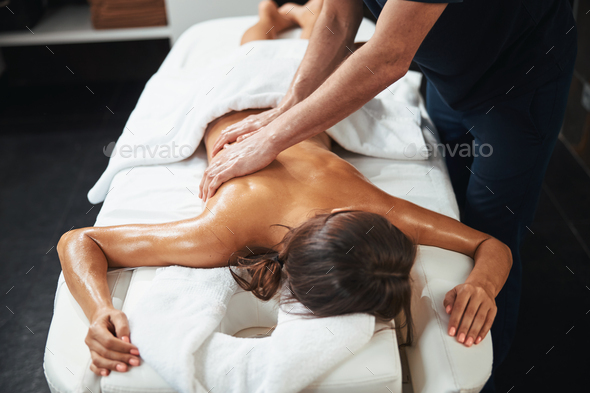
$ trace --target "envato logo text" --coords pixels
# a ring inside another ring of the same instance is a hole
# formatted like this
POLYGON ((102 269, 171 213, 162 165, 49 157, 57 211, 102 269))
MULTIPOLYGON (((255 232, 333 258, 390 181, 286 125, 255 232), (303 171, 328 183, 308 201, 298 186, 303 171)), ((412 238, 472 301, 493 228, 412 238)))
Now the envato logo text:
POLYGON ((453 145, 449 144, 437 143, 433 145, 428 143, 418 149, 414 143, 413 143, 406 146, 403 152, 404 156, 412 159, 418 155, 425 158, 432 156, 437 157, 445 157, 447 156, 452 157, 456 156, 463 157, 490 157, 493 153, 493 149, 492 145, 485 143, 480 145, 473 140, 473 144, 465 143, 453 145))
POLYGON ((174 141, 170 144, 158 145, 130 145, 124 144, 119 146, 113 141, 103 148, 103 153, 108 157, 113 157, 118 155, 122 158, 151 158, 174 159, 181 159, 188 158, 192 153, 194 149, 189 145, 184 145, 178 146, 174 141))

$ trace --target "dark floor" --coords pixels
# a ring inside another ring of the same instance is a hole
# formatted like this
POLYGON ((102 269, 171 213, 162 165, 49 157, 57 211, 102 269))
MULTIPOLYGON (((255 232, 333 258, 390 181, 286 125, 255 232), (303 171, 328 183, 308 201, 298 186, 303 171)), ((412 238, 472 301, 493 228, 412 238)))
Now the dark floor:
MULTIPOLYGON (((85 196, 108 162, 101 149, 119 135, 146 81, 91 84, 83 82, 32 87, 13 87, 0 78, 0 295, 2 299, 0 314, 0 392, 49 392, 41 369, 46 337, 51 319, 53 298, 60 267, 55 247, 60 235, 71 228, 92 225, 100 208, 89 203, 85 196)), ((574 159, 565 146, 559 141, 549 168, 536 219, 523 247, 524 275, 523 294, 518 334, 510 356, 500 370, 499 392, 546 392, 587 390, 588 356, 590 343, 590 177, 574 159)))

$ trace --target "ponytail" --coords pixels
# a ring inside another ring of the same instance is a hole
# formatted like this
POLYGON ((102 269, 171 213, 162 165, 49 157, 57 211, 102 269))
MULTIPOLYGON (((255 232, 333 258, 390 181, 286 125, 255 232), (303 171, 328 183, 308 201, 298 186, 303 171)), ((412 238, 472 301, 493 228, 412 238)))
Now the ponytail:
POLYGON ((271 250, 265 254, 261 255, 256 255, 249 257, 237 257, 237 268, 246 268, 252 279, 249 281, 241 277, 230 268, 230 272, 240 287, 246 291, 250 291, 258 298, 265 301, 270 300, 276 293, 279 289, 281 285, 282 272, 281 271, 283 263, 277 252, 271 250))

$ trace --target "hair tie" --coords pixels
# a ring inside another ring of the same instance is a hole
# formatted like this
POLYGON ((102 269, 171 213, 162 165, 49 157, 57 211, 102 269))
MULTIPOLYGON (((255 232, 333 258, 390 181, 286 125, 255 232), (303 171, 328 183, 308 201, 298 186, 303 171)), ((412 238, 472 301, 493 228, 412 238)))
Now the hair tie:
POLYGON ((279 258, 279 254, 277 254, 271 258, 271 260, 279 263, 281 267, 282 268, 283 268, 284 262, 279 258))

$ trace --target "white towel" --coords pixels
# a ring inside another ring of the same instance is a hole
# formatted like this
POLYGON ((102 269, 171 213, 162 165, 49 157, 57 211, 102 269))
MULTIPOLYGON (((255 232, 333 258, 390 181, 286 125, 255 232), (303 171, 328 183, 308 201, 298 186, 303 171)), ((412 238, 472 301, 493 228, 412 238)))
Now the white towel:
POLYGON ((285 306, 285 310, 279 310, 279 320, 276 328, 269 338, 239 338, 213 332, 223 317, 229 300, 238 287, 227 268, 205 269, 196 269, 173 266, 159 269, 150 287, 136 307, 128 312, 132 339, 139 349, 143 360, 152 366, 173 388, 182 393, 204 393, 212 390, 230 392, 285 393, 298 392, 367 344, 374 333, 375 318, 367 314, 356 314, 326 318, 309 318, 298 315, 300 310, 305 310, 300 303, 285 306))
MULTIPOLYGON (((307 47, 307 40, 293 39, 254 41, 241 46, 227 55, 206 66, 195 69, 174 68, 174 72, 159 70, 148 82, 119 139, 112 150, 104 153, 111 156, 107 169, 88 194, 90 203, 98 203, 104 200, 114 175, 122 170, 142 165, 162 164, 179 161, 189 157, 199 145, 208 124, 213 120, 229 112, 255 108, 275 107, 285 94, 307 47)), ((333 139, 347 149, 358 153, 393 159, 425 159, 424 155, 403 155, 407 146, 416 145, 417 149, 423 149, 425 144, 420 127, 420 114, 417 95, 403 92, 413 92, 415 83, 420 83, 420 76, 412 73, 387 89, 364 107, 328 131, 333 139), (404 89, 403 84, 411 84, 412 88, 404 89)))

